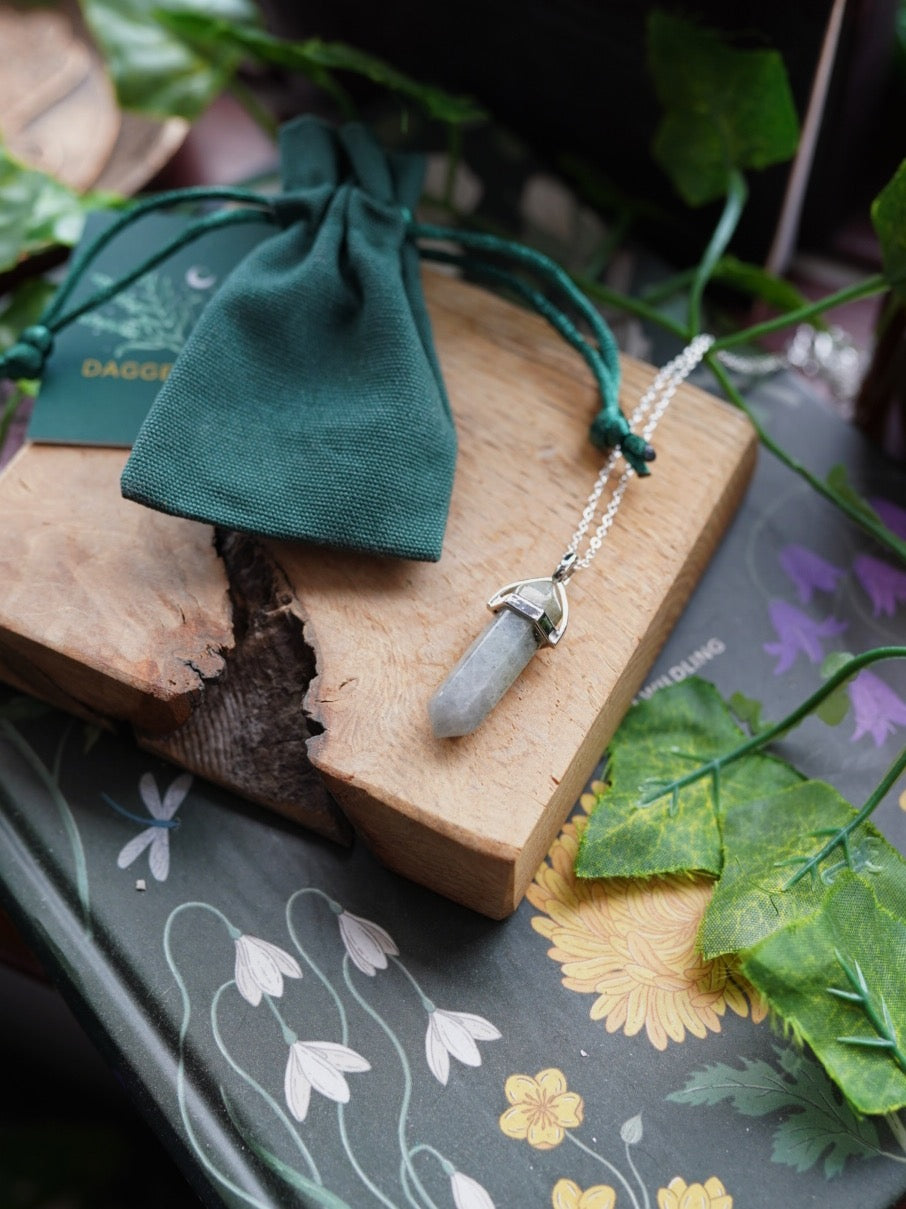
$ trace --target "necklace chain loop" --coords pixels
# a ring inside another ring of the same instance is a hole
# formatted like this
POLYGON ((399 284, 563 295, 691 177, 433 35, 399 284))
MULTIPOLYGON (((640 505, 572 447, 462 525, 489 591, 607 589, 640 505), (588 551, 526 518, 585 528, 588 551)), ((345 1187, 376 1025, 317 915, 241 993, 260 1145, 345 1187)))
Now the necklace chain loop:
MULTIPOLYGON (((578 551, 597 513, 600 501, 620 453, 615 449, 601 468, 575 531, 554 576, 565 582, 578 570, 587 568, 598 553, 618 511, 630 481, 636 474, 629 464, 622 471, 596 529, 589 539, 584 554, 580 557, 578 551)), ((678 388, 699 364, 714 341, 714 337, 702 333, 693 339, 678 355, 661 369, 633 412, 630 423, 634 430, 642 423, 641 436, 648 441, 668 408, 678 388)))

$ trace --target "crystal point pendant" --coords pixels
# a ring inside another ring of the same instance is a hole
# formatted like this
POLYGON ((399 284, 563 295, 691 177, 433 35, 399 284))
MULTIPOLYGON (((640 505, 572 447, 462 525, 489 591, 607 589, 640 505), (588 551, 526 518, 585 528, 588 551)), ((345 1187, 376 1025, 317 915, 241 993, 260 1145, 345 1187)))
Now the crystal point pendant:
POLYGON ((556 646, 566 627, 568 612, 564 582, 552 577, 517 582, 502 589, 489 600, 488 606, 496 615, 465 652, 429 703, 429 716, 437 738, 452 738, 470 733, 485 719, 524 669, 540 645, 556 646))

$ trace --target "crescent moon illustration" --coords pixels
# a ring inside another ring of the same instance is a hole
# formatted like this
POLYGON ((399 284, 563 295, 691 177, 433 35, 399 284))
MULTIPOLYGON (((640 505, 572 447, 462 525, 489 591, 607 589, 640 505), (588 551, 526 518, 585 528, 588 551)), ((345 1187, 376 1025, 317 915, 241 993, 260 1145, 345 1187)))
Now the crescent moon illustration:
POLYGON ((205 290, 210 288, 217 282, 217 276, 207 271, 203 266, 197 265, 193 265, 187 271, 185 275, 185 280, 188 286, 194 289, 201 290, 205 290))

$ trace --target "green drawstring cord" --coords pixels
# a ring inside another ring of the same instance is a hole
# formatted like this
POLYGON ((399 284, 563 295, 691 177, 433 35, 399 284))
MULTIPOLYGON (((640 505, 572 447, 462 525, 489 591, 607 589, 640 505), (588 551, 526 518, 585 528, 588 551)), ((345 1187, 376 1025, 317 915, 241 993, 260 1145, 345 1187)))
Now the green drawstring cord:
MULTIPOLYGON (((455 266, 465 272, 500 285, 513 292, 550 323, 553 328, 583 357, 595 377, 602 399, 607 399, 616 394, 616 383, 598 352, 582 335, 569 318, 544 295, 510 272, 477 259, 441 249, 421 248, 420 253, 424 259, 455 266)), ((646 463, 653 460, 654 450, 642 439, 629 432, 628 438, 622 438, 623 454, 638 474, 643 476, 650 473, 646 463), (641 446, 641 450, 626 447, 630 437, 641 446)), ((592 424, 590 435, 593 444, 600 448, 609 448, 613 445, 602 436, 601 423, 609 424, 610 417, 603 408, 592 424)))
POLYGON ((0 357, 0 376, 11 380, 39 378, 52 348, 55 333, 88 311, 102 305, 171 255, 210 230, 243 222, 269 219, 270 201, 245 189, 193 187, 161 193, 136 204, 124 211, 75 256, 63 281, 38 323, 24 329, 13 344, 0 357), (227 201, 238 202, 258 208, 242 210, 226 210, 207 215, 186 227, 178 236, 158 249, 120 279, 100 289, 82 303, 65 314, 60 314, 72 292, 101 251, 126 228, 145 215, 171 206, 209 201, 227 201))
MULTIPOLYGON (((163 261, 208 231, 236 224, 255 221, 277 221, 272 198, 236 187, 193 187, 160 193, 130 206, 75 255, 65 279, 38 323, 23 330, 15 343, 0 356, 0 377, 38 379, 53 348, 54 334, 89 311, 104 304, 163 261), (179 205, 214 201, 239 203, 244 208, 218 211, 197 220, 119 279, 103 287, 75 307, 63 311, 73 291, 100 252, 125 229, 147 214, 179 205)), ((419 223, 404 209, 408 237, 417 240, 453 242, 466 249, 506 257, 538 275, 564 295, 591 330, 597 345, 588 342, 571 320, 549 298, 511 272, 476 257, 418 245, 418 252, 424 259, 453 264, 481 278, 507 287, 547 320, 590 366, 600 393, 602 405, 590 428, 591 441, 600 448, 618 448, 638 475, 649 474, 646 463, 654 459, 654 451, 643 438, 632 432, 619 407, 620 364, 615 338, 601 315, 555 261, 529 247, 491 235, 419 223)))
MULTIPOLYGON (((619 407, 618 395, 620 376, 619 352, 612 332, 598 311, 578 288, 560 265, 542 253, 518 243, 488 234, 419 223, 408 216, 408 234, 414 238, 458 244, 464 248, 507 257, 534 271, 558 289, 588 323, 597 343, 596 350, 589 345, 562 312, 552 305, 546 297, 508 273, 502 278, 497 275, 502 271, 470 258, 469 264, 477 274, 503 281, 549 321, 560 333, 588 362, 597 380, 602 400, 602 407, 592 423, 590 435, 594 445, 603 448, 618 448, 638 475, 649 474, 647 463, 654 459, 655 451, 644 439, 632 432, 619 407)), ((420 254, 427 259, 444 259, 420 247, 420 254)))
POLYGON ((98 289, 94 294, 60 317, 53 319, 54 330, 59 330, 89 311, 101 306, 173 254, 209 231, 243 223, 266 220, 266 212, 253 210, 224 210, 205 216, 186 226, 179 235, 160 247, 138 266, 129 271, 116 281, 98 289))

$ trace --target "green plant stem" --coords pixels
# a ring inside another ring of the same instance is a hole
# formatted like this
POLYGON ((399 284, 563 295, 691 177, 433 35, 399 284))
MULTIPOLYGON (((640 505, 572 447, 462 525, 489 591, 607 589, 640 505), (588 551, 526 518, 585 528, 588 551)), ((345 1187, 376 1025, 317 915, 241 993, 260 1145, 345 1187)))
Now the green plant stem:
POLYGON ((642 300, 612 289, 581 275, 573 275, 573 281, 591 299, 624 311, 661 327, 688 343, 690 337, 686 326, 642 300))
POLYGON ((245 111, 262 131, 272 140, 276 141, 279 124, 272 114, 259 100, 253 90, 235 76, 230 81, 229 90, 245 111))
POLYGON ((593 251, 585 267, 585 275, 595 281, 613 257, 614 253, 625 240, 631 228, 635 216, 628 208, 621 212, 605 235, 593 251))
MULTIPOLYGON (((748 739, 729 751, 701 765, 689 773, 662 787, 658 793, 646 801, 647 806, 667 795, 677 792, 705 776, 710 776, 747 755, 764 747, 793 729, 839 686, 866 666, 885 659, 906 658, 906 646, 883 646, 864 652, 849 659, 798 707, 778 722, 748 739)), ((891 775, 893 770, 889 770, 881 784, 869 800, 876 805, 888 790, 898 774, 891 775), (880 797, 875 798, 880 789, 880 797)), ((906 760, 906 749, 900 758, 906 760)))
POLYGON ((452 210, 454 206, 456 177, 461 160, 463 147, 462 128, 457 124, 449 124, 447 135, 448 144, 447 151, 447 163, 443 197, 444 206, 452 210))
POLYGON ((724 368, 715 355, 716 344, 710 348, 705 360, 730 401, 747 415, 754 428, 762 445, 788 468, 807 482, 809 486, 839 509, 877 541, 906 563, 906 543, 880 522, 858 508, 800 463, 772 438, 763 427, 743 397, 733 384, 724 368))
POLYGON ((737 169, 732 169, 729 174, 728 191, 723 211, 693 277, 688 303, 688 333, 690 339, 701 332, 701 306, 704 290, 714 270, 737 228, 747 197, 748 190, 742 173, 737 169))
POLYGON ((820 849, 807 859, 800 869, 784 884, 783 889, 787 890, 795 885, 808 873, 818 868, 823 860, 837 848, 845 844, 851 834, 864 822, 868 819, 906 768, 906 748, 904 748, 894 760, 881 780, 860 810, 823 845, 820 849))
POLYGON ((668 301, 690 286, 696 274, 696 268, 692 267, 681 271, 653 284, 641 292, 640 297, 646 302, 652 305, 668 301))
POLYGON ((712 346, 711 352, 716 353, 743 344, 756 341, 762 337, 795 324, 803 323, 818 315, 841 305, 883 293, 890 286, 881 274, 876 274, 807 305, 719 338, 712 346))

